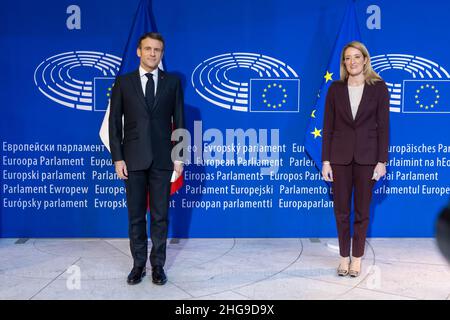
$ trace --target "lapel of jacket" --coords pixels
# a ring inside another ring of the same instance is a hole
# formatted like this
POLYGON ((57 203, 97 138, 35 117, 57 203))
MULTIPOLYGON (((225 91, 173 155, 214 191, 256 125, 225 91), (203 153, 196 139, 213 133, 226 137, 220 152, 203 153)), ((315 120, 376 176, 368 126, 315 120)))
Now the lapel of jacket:
POLYGON ((147 106, 147 102, 146 104, 144 93, 142 87, 139 70, 138 68, 132 75, 132 81, 134 88, 135 88, 138 99, 140 101, 140 105, 148 112, 149 112, 149 108, 147 106))
POLYGON ((162 91, 163 93, 165 88, 166 82, 166 76, 163 70, 159 69, 158 74, 158 81, 157 88, 154 105, 152 109, 152 113, 153 112, 157 109, 158 105, 161 95, 162 91))
POLYGON ((346 99, 345 112, 350 120, 353 122, 356 122, 364 110, 363 110, 367 100, 370 98, 371 90, 371 89, 367 83, 364 84, 363 92, 360 103, 359 104, 357 112, 354 120, 352 113, 350 100, 347 79, 344 83, 345 89, 345 95, 346 99))
POLYGON ((344 110, 347 115, 348 119, 352 122, 354 121, 351 109, 350 98, 349 96, 348 83, 346 79, 343 83, 343 87, 345 99, 345 107, 344 105, 345 110, 344 110))
POLYGON ((364 111, 365 105, 368 103, 366 103, 369 99, 371 95, 372 90, 371 86, 366 83, 364 85, 362 97, 354 120, 356 122, 364 111))

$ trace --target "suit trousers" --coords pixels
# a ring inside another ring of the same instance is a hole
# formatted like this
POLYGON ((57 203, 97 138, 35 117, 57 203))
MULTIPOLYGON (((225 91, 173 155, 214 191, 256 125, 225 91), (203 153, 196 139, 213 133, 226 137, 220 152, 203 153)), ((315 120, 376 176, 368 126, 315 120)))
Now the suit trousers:
POLYGON ((149 196, 150 218, 150 235, 152 243, 152 247, 150 255, 150 262, 152 267, 157 266, 164 266, 166 258, 166 246, 168 230, 168 212, 170 192, 170 179, 173 171, 156 169, 151 166, 148 170, 128 171, 128 180, 125 180, 128 211, 129 230, 130 248, 135 267, 144 267, 146 264, 148 253, 147 218, 147 193, 149 196))
POLYGON ((372 180, 373 173, 375 165, 360 165, 354 162, 348 165, 332 165, 333 177, 333 191, 334 211, 336 220, 339 242, 340 256, 345 257, 350 256, 350 247, 352 247, 352 256, 357 257, 362 257, 364 253, 366 237, 370 214, 370 205, 372 197, 372 192, 375 180, 372 180), (353 189, 354 191, 354 212, 353 235, 353 241, 351 245, 350 223, 351 201, 353 189))

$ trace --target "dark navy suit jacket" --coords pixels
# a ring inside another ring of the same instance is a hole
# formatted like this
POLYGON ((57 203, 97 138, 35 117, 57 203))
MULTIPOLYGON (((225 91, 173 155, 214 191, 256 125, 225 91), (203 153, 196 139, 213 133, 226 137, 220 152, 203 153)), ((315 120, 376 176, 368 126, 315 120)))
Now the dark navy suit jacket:
POLYGON ((158 86, 153 106, 148 106, 145 99, 138 69, 134 72, 117 77, 113 87, 110 107, 109 126, 110 147, 113 161, 124 160, 129 171, 144 170, 149 168, 152 164, 155 169, 173 170, 173 163, 171 157, 172 146, 171 135, 173 129, 185 128, 184 119, 184 103, 181 82, 176 76, 159 70, 158 86), (122 128, 122 114, 124 118, 124 123, 122 128))

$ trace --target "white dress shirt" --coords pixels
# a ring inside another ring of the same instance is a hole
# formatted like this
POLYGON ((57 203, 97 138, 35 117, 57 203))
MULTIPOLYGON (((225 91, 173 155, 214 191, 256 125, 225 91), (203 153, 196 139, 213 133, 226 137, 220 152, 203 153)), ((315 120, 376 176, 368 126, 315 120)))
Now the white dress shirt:
MULTIPOLYGON (((145 92, 146 86, 148 79, 146 75, 148 72, 141 67, 140 65, 139 70, 141 83, 144 95, 145 97, 145 92)), ((156 96, 158 81, 159 69, 157 68, 151 72, 153 75, 155 95, 156 96)))
MULTIPOLYGON (((148 79, 146 75, 148 72, 145 70, 140 66, 139 69, 140 78, 143 92, 145 97, 145 90, 148 79)), ((159 70, 157 67, 156 69, 151 72, 153 74, 153 78, 155 86, 155 97, 156 95, 158 82, 159 70)), ((171 178, 171 182, 173 182, 180 176, 174 171, 171 178)), ((183 164, 183 162, 181 161, 175 160, 175 163, 183 164)))

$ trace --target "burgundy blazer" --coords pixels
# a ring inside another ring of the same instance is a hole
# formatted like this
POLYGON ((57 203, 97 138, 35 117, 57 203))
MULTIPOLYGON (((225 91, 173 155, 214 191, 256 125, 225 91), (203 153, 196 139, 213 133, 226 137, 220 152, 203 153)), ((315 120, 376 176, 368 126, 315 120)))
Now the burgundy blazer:
POLYGON ((323 131, 322 156, 322 161, 330 161, 331 164, 344 165, 350 164, 353 160, 357 163, 363 165, 374 165, 378 162, 388 162, 389 131, 389 108, 390 106, 388 89, 384 81, 378 81, 371 85, 365 84, 362 97, 355 119, 354 120, 352 115, 348 90, 347 81, 343 81, 339 80, 332 83, 329 88, 326 98, 323 131))

